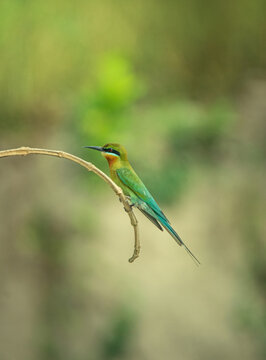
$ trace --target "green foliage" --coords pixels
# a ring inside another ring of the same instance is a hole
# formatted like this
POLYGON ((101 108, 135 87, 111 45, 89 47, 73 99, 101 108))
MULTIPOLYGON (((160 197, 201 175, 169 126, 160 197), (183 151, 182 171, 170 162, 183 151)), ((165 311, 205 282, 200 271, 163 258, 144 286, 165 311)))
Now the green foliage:
POLYGON ((156 159, 156 166, 151 162, 146 162, 142 166, 140 163, 140 175, 147 185, 161 202, 174 203, 178 196, 179 198, 190 182, 191 176, 196 182, 195 170, 199 168, 203 169, 207 166, 218 167, 220 161, 225 154, 224 145, 231 137, 231 132, 234 126, 236 119, 236 114, 232 107, 228 102, 220 101, 209 106, 187 101, 181 101, 174 103, 170 103, 159 106, 154 106, 143 111, 144 115, 140 122, 144 122, 149 128, 148 140, 145 136, 138 136, 140 142, 145 145, 137 152, 138 156, 145 154, 146 158, 156 159))
POLYGON ((102 359, 122 359, 127 355, 130 342, 135 324, 135 320, 133 313, 126 307, 120 309, 114 316, 102 340, 101 348, 102 354, 102 359))
POLYGON ((67 246, 67 242, 66 240, 69 234, 70 227, 67 228, 62 220, 58 218, 58 216, 51 214, 48 210, 36 209, 32 219, 28 226, 29 228, 28 235, 30 244, 36 251, 40 253, 44 260, 50 263, 58 263, 63 262, 64 254, 67 246))
MULTIPOLYGON (((29 359, 94 359, 97 353, 104 359, 133 358, 137 356, 145 358, 161 357, 176 358, 178 354, 167 347, 182 347, 182 358, 237 358, 237 351, 228 357, 221 353, 225 340, 234 349, 243 347, 234 344, 241 339, 237 333, 231 333, 231 320, 219 326, 233 306, 230 297, 215 299, 215 291, 228 292, 240 299, 235 315, 239 326, 265 359, 265 231, 257 221, 264 221, 263 196, 265 184, 265 81, 257 82, 265 76, 266 62, 265 41, 266 23, 266 0, 237 0, 230 2, 206 0, 166 1, 83 0, 79 1, 45 0, 0 0, 0 126, 1 146, 7 148, 24 145, 59 148, 81 156, 108 172, 106 161, 96 152, 82 149, 82 145, 102 145, 107 142, 119 142, 126 146, 133 166, 158 202, 182 207, 180 198, 193 188, 198 197, 189 200, 186 217, 193 230, 200 229, 199 248, 205 258, 204 269, 197 273, 180 276, 179 262, 169 265, 163 256, 157 263, 148 257, 130 270, 116 249, 129 237, 120 219, 113 219, 113 195, 99 178, 68 164, 59 182, 45 167, 38 169, 43 175, 41 186, 32 179, 34 174, 10 161, 12 171, 3 167, 0 190, 2 209, 0 233, 1 274, 0 329, 0 358, 29 359), (135 319, 127 305, 119 308, 123 292, 130 293, 130 285, 142 303, 134 302, 143 313, 137 324, 140 334, 134 338, 135 319), (51 208, 40 209, 34 193, 44 197, 52 191, 63 194, 61 200, 54 199, 51 208), (151 338, 150 345, 161 334, 157 347, 143 345, 156 327, 159 332, 151 338), (215 309, 216 318, 200 320, 204 311, 209 315, 209 308, 215 309), (207 214, 199 226, 194 216, 200 209, 207 214), (100 227, 116 230, 118 243, 113 245, 113 237, 100 227), (240 282, 237 273, 241 255, 245 260, 240 282), (199 339, 186 353, 186 347, 202 328, 199 339), (27 199, 21 195, 28 184, 34 189, 27 199), (216 201, 198 205, 205 194, 216 201), (220 179, 219 194, 212 182, 220 179), (166 293, 175 306, 167 306, 166 293), (74 186, 65 190, 63 184, 71 182, 74 186), (16 348, 19 355, 13 357, 9 352, 16 348), (198 178, 204 178, 205 193, 198 178), (229 256, 236 256, 237 261, 231 264, 229 256), (68 198, 68 213, 65 208, 64 197, 68 198), (203 309, 194 316, 199 303, 203 309), (134 340, 138 350, 129 348, 134 340), (12 194, 7 196, 5 189, 12 189, 12 194), (231 286, 226 285, 229 278, 233 278, 231 286), (29 207, 33 211, 28 222, 29 207), (264 186, 257 185, 258 177, 264 186), (94 275, 88 280, 88 271, 94 275), (152 310, 155 316, 146 316, 152 310), (247 92, 246 99, 239 96, 247 92), (250 186, 254 191, 248 196, 250 186), (204 332, 208 333, 204 344, 204 332), (186 310, 188 318, 182 317, 186 310)), ((156 241, 144 244, 157 251, 156 241)), ((55 166, 53 172, 58 174, 61 170, 55 166)))
POLYGON ((75 114, 74 126, 79 132, 79 138, 88 143, 89 141, 101 145, 115 138, 123 138, 124 134, 127 130, 128 126, 129 109, 143 92, 143 87, 141 82, 133 71, 132 67, 129 61, 124 57, 113 54, 108 54, 101 60, 96 69, 94 81, 95 85, 92 90, 86 91, 81 98, 78 110, 75 114))
POLYGON ((169 134, 169 145, 175 156, 180 160, 207 161, 209 161, 216 156, 221 143, 229 134, 230 129, 232 129, 235 118, 235 114, 228 103, 217 103, 205 108, 201 106, 196 106, 191 104, 187 104, 187 114, 183 112, 182 117, 178 116, 176 123, 176 127, 169 134), (191 115, 190 107, 195 109, 191 115))
POLYGON ((248 284, 248 292, 246 285, 244 288, 241 299, 237 305, 235 312, 236 317, 235 321, 239 328, 249 334, 257 343, 261 359, 264 359, 266 355, 266 309, 265 305, 266 291, 266 248, 263 234, 261 230, 264 225, 264 219, 260 216, 261 210, 259 206, 261 197, 264 190, 264 184, 258 183, 256 188, 249 184, 246 186, 245 191, 241 199, 241 210, 238 215, 239 219, 239 226, 242 232, 243 247, 245 248, 245 255, 246 269, 245 280, 248 284))
MULTIPOLYGON (((91 110, 82 110, 81 118, 93 119, 99 123, 98 128, 92 129, 92 133, 99 137, 99 132, 116 131, 110 126, 106 125, 110 120, 109 113, 117 112, 134 101, 143 91, 139 85, 139 78, 144 79, 149 92, 147 96, 150 101, 167 98, 177 94, 195 96, 199 99, 215 99, 229 96, 240 88, 248 77, 265 70, 265 51, 262 51, 265 40, 265 0, 256 0, 252 2, 237 0, 229 5, 220 1, 206 1, 200 7, 197 1, 155 3, 149 0, 144 2, 130 3, 122 1, 85 1, 64 3, 60 0, 42 2, 37 0, 17 1, 2 0, 0 4, 0 127, 3 131, 36 129, 40 126, 45 128, 60 123, 65 114, 73 111, 72 105, 85 101, 91 110), (137 70, 138 75, 132 74, 132 64, 137 70)), ((112 115, 111 120, 116 129, 116 116, 112 115)), ((82 131, 89 132, 87 122, 82 131)))

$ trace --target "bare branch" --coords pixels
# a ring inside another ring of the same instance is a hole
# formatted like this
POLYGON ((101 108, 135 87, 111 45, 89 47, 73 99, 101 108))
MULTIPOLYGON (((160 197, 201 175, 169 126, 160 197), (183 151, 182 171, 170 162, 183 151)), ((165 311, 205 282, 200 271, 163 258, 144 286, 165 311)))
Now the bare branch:
POLYGON ((88 170, 93 172, 104 180, 112 189, 119 198, 123 205, 126 212, 127 212, 134 230, 134 236, 135 240, 134 247, 134 251, 132 257, 128 260, 131 264, 135 259, 139 257, 140 250, 140 246, 138 228, 138 223, 135 215, 132 210, 132 208, 129 203, 121 188, 116 185, 107 175, 91 163, 84 160, 76 156, 62 151, 45 149, 34 148, 26 147, 19 147, 21 148, 11 149, 0 151, 0 158, 11 156, 24 156, 32 154, 46 155, 51 156, 67 159, 76 163, 82 166, 88 170))

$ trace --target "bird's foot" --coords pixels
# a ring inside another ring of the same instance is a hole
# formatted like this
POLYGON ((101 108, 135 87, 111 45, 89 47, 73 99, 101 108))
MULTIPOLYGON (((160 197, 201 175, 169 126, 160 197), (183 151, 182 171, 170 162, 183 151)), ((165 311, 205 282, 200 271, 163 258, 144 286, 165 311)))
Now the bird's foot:
POLYGON ((132 206, 133 208, 134 204, 129 204, 130 210, 124 207, 124 209, 127 213, 131 211, 132 211, 132 206))

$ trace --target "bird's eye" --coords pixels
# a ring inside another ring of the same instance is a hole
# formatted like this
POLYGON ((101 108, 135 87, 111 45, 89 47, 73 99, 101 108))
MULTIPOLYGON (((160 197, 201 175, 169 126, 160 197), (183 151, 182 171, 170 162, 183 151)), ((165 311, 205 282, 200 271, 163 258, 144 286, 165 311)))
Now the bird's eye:
POLYGON ((120 156, 120 152, 111 148, 104 148, 104 151, 107 152, 115 154, 119 156, 120 156))

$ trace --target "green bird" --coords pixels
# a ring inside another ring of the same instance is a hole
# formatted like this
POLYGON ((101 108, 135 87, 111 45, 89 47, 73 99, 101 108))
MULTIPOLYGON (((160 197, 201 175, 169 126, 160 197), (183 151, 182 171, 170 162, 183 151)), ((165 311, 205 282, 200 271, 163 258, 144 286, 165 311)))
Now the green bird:
POLYGON ((127 152, 124 146, 114 143, 108 143, 102 147, 96 146, 85 146, 85 148, 93 149, 101 152, 103 156, 107 159, 109 166, 111 179, 121 188, 126 196, 130 199, 131 205, 136 207, 158 228, 162 231, 164 227, 168 232, 180 246, 183 246, 190 256, 195 260, 197 264, 201 264, 199 261, 184 243, 180 237, 171 226, 169 221, 158 205, 149 191, 133 169, 128 160, 127 152))

